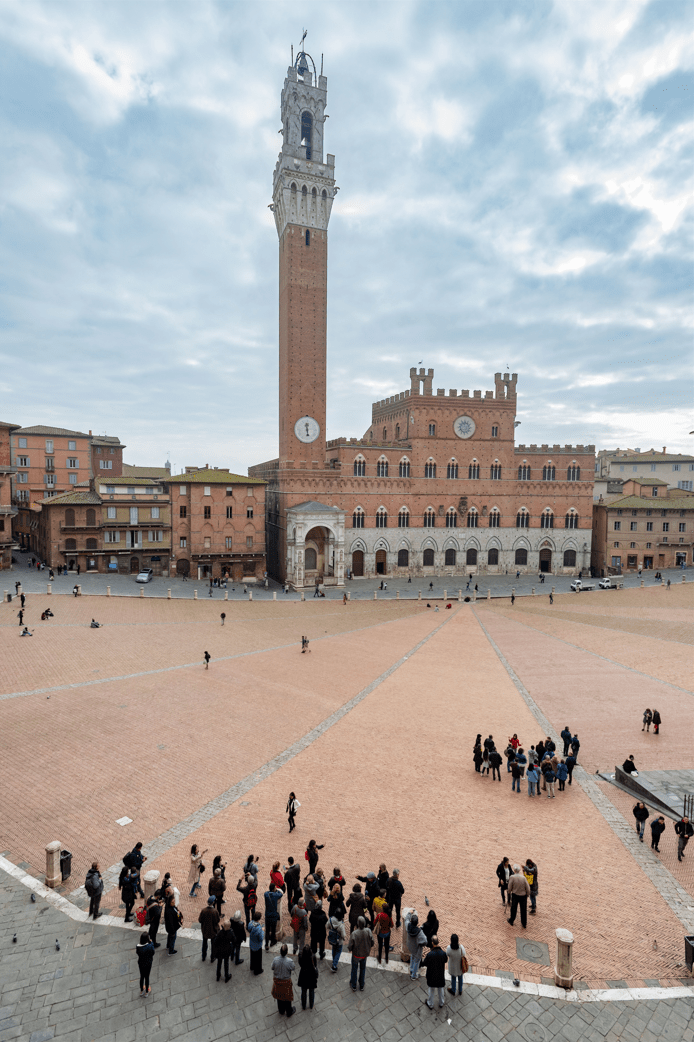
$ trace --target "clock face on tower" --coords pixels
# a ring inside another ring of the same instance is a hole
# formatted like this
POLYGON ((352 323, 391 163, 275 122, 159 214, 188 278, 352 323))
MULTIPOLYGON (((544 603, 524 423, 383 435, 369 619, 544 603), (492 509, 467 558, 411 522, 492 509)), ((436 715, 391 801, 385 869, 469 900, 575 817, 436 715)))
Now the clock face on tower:
POLYGON ((303 443, 311 443, 317 439, 320 433, 320 426, 316 420, 309 416, 305 416, 295 422, 294 431, 297 439, 303 443))
POLYGON ((459 417, 455 420, 453 425, 455 434, 462 439, 468 439, 474 434, 476 427, 474 420, 468 416, 464 415, 459 417))

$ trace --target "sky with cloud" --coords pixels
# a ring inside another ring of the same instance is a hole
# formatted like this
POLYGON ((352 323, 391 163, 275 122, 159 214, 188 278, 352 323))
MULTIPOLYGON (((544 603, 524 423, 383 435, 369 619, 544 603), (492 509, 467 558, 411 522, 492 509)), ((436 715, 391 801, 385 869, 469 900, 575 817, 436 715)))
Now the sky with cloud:
POLYGON ((0 28, 0 419, 26 424, 46 423, 120 436, 132 463, 228 466, 239 472, 277 454, 277 239, 271 210, 272 173, 279 148, 279 98, 293 45, 308 28, 306 47, 328 76, 326 150, 335 154, 339 191, 330 222, 328 332, 328 437, 361 436, 369 427, 371 402, 409 387, 409 367, 434 367, 434 387, 490 390, 496 370, 519 373, 519 441, 692 450, 692 183, 694 87, 691 4, 674 0, 388 3, 39 2, 4 0, 0 28))

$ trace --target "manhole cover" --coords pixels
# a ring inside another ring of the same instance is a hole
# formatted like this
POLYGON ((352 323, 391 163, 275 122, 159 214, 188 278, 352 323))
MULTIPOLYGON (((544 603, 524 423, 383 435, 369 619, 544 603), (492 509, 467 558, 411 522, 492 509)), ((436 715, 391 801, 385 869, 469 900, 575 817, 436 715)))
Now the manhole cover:
POLYGON ((548 1037, 545 1028, 538 1023, 526 1023, 521 1029, 524 1037, 530 1042, 546 1042, 548 1037))
POLYGON ((521 938, 516 938, 516 952, 518 958, 525 961, 530 961, 542 965, 550 965, 549 950, 547 944, 540 942, 535 942, 521 938))

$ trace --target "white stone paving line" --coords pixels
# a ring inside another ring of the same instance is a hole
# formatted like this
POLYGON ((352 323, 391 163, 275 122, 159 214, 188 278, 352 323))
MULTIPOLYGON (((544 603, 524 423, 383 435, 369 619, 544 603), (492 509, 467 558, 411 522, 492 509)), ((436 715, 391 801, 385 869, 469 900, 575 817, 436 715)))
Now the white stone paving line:
MULTIPOLYGON (((192 834, 297 756, 325 733, 379 686, 457 615, 457 611, 453 611, 451 616, 444 620, 383 673, 324 720, 286 749, 184 819, 147 844, 143 850, 149 861, 161 856, 192 834)), ((122 868, 122 861, 105 870, 103 876, 105 892, 116 885, 122 868)), ((70 897, 83 896, 83 886, 70 893, 70 897)))
MULTIPOLYGON (((561 988, 521 981, 518 987, 513 986, 513 980, 467 973, 464 982, 466 986, 471 985, 573 1003, 670 1000, 680 998, 692 998, 694 993, 690 987, 622 989, 567 991, 561 988)), ((0 855, 0 870, 46 901, 50 905, 75 922, 87 923, 89 913, 78 908, 67 899, 0 855)), ((378 972, 392 972, 409 975, 409 965, 398 960, 380 966, 375 958, 369 957, 366 964, 369 969, 378 972)), ((98 921, 92 921, 93 928, 108 926, 130 931, 134 935, 138 928, 126 923, 120 918, 102 914, 98 921)), ((198 929, 182 928, 176 936, 200 942, 202 934, 198 929)), ((346 966, 352 963, 348 952, 340 956, 340 963, 346 966)), ((241 946, 248 949, 248 940, 241 946)))
MULTIPOLYGON (((694 909, 692 905, 693 898, 679 883, 666 867, 645 849, 636 838, 636 833, 584 769, 577 765, 573 774, 588 797, 684 927, 688 935, 694 934, 694 909)), ((546 734, 551 735, 558 745, 562 742, 557 732, 537 705, 484 625, 475 611, 477 621, 519 693, 546 734)))

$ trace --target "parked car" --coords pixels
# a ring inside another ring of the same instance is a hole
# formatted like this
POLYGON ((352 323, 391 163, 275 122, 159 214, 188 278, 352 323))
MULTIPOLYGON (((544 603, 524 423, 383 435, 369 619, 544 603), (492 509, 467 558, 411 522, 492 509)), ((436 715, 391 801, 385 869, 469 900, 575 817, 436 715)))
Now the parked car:
POLYGON ((146 583, 152 580, 153 574, 153 569, 142 569, 137 576, 135 581, 139 583, 146 583))

